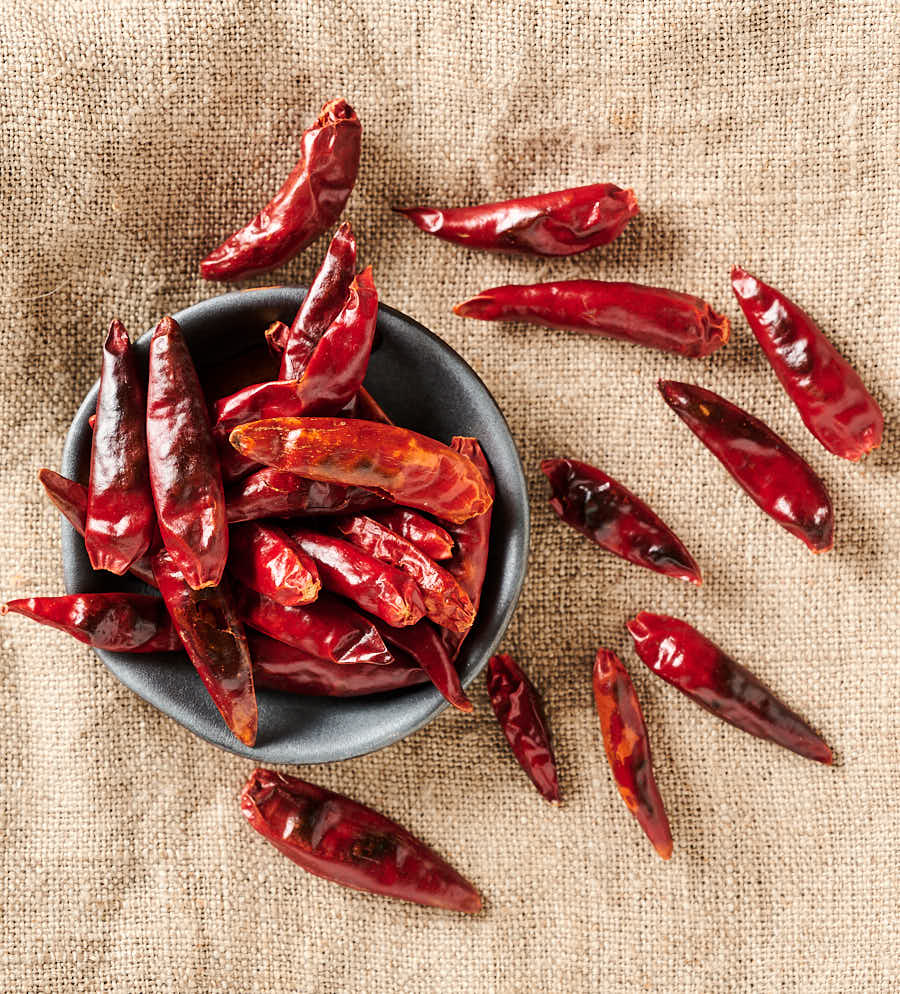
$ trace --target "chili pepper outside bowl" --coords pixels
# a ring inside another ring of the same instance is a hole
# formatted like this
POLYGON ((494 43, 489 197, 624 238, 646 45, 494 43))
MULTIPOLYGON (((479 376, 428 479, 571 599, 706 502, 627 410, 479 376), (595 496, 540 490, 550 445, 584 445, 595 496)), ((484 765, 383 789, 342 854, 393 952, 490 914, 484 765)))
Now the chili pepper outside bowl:
MULTIPOLYGON (((477 436, 489 461, 496 481, 489 560, 478 617, 458 659, 462 684, 467 687, 482 670, 502 638, 518 600, 526 569, 530 526, 526 485, 518 452, 503 415, 484 384, 464 360, 442 340, 407 316, 380 304, 376 337, 365 385, 395 422, 448 443, 453 435, 477 436)), ((208 742, 232 752, 268 763, 303 764, 337 761, 379 750, 422 728, 448 705, 430 684, 357 698, 299 696, 259 687, 259 732, 256 747, 246 747, 229 732, 185 654, 132 655, 96 650, 107 668, 136 694, 208 742)), ((221 378, 221 371, 244 369, 243 381, 226 382, 224 393, 247 383, 246 368, 261 356, 264 329, 275 320, 291 321, 306 293, 303 287, 274 287, 223 294, 175 313, 204 383, 221 378)), ((65 586, 69 593, 122 589, 146 590, 135 578, 92 571, 81 537, 63 520, 62 552, 65 586)), ((62 473, 87 483, 91 448, 90 415, 95 411, 99 384, 95 382, 75 416, 64 444, 62 473)), ((146 368, 150 331, 135 343, 136 360, 146 368)))

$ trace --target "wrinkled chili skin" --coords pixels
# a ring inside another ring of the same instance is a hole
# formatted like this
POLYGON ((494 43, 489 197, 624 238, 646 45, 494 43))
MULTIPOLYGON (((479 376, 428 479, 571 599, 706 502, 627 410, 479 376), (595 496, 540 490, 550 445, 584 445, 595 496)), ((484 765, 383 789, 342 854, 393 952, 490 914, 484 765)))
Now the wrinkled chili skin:
POLYGON ((530 285, 506 285, 486 290, 453 308, 455 315, 483 320, 523 322, 625 341, 689 357, 701 357, 711 354, 727 342, 730 334, 729 318, 717 313, 702 299, 682 292, 630 283, 587 280, 572 280, 530 285))
POLYGON ((639 211, 634 192, 608 183, 602 183, 488 204, 460 208, 440 209, 431 207, 397 208, 397 212, 405 215, 419 228, 444 240, 467 247, 503 253, 545 256, 569 256, 610 242, 620 235, 628 222, 639 211))
POLYGON ((555 761, 540 697, 521 669, 510 655, 499 654, 491 657, 488 665, 487 686, 490 701, 499 724, 517 761, 541 795, 552 804, 559 804, 560 792, 555 761))
POLYGON ((254 521, 231 526, 229 558, 229 571, 245 585, 283 604, 290 606, 312 602, 318 595, 321 585, 315 563, 296 546, 279 527, 254 521))
POLYGON ((699 586, 702 575, 695 561, 681 541, 650 508, 618 482, 593 466, 568 458, 553 458, 542 460, 541 469, 554 491, 549 504, 559 518, 606 550, 632 563, 668 576, 688 581, 699 586))
POLYGON ((468 913, 477 913, 483 907, 478 891, 437 854, 396 822, 353 800, 288 775, 257 768, 241 793, 241 810, 251 826, 280 851, 306 871, 348 887, 414 903, 468 913))
POLYGON ((756 737, 772 741, 805 757, 824 764, 832 764, 831 749, 804 721, 748 670, 727 655, 716 645, 685 622, 671 617, 642 612, 627 624, 638 655, 651 670, 701 706, 723 720, 756 737))
POLYGON ((607 756, 616 785, 625 804, 636 819, 661 858, 666 861, 672 857, 673 841, 663 801, 654 778, 649 738, 638 699, 631 678, 618 658, 612 651, 600 648, 597 654, 593 671, 593 689, 607 756))
POLYGON ((723 465, 741 487, 761 509, 789 532, 799 538, 815 553, 827 551, 833 546, 834 518, 832 504, 823 482, 801 456, 763 422, 713 392, 691 384, 660 380, 659 389, 668 405, 723 465))
POLYGON ((406 539, 435 561, 443 560, 452 557, 454 544, 451 535, 438 524, 407 508, 393 508, 393 509, 372 515, 377 521, 406 539))
POLYGON ((734 293, 752 330, 783 387, 796 406, 807 428, 830 453, 851 461, 857 461, 882 443, 884 415, 856 371, 835 348, 807 313, 776 289, 763 283, 739 267, 734 267, 731 276, 734 293))
POLYGON ((251 222, 231 236, 201 262, 200 273, 205 280, 232 281, 274 269, 290 259, 331 226, 343 211, 355 181, 360 157, 361 125, 355 113, 345 100, 339 98, 324 105, 316 122, 302 136, 300 158, 284 184, 275 196, 251 222))

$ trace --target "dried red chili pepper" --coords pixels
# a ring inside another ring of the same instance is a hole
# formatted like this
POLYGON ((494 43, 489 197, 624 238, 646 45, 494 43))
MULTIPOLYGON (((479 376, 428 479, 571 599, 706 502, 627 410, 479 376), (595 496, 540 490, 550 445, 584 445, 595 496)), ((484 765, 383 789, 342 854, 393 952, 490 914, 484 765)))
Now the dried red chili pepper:
POLYGON ((306 871, 348 887, 406 901, 468 913, 480 912, 483 902, 475 889, 437 854, 400 825, 358 802, 291 776, 257 768, 241 793, 241 808, 250 825, 282 853, 306 871))
POLYGON ((622 189, 609 183, 591 185, 506 201, 462 208, 438 209, 431 207, 396 208, 422 230, 445 240, 468 247, 511 254, 529 254, 543 256, 569 256, 610 242, 621 234, 629 220, 639 212, 634 191, 622 189))
POLYGON ((232 525, 230 537, 229 571, 245 585, 283 604, 290 606, 314 601, 320 592, 321 584, 314 561, 300 550, 279 528, 254 522, 232 525))
POLYGON ((599 546, 627 561, 670 577, 681 579, 699 585, 702 578, 698 566, 681 541, 648 506, 614 479, 593 466, 571 459, 554 458, 542 460, 541 468, 552 488, 551 507, 560 519, 595 542, 599 546))
POLYGON ((120 321, 112 320, 103 349, 103 362, 97 406, 97 420, 93 437, 85 537, 85 546, 93 569, 105 569, 120 575, 148 551, 156 531, 155 512, 150 487, 145 421, 146 417, 145 393, 137 372, 128 334, 120 321))
POLYGON ((672 290, 629 283, 588 280, 572 280, 531 285, 506 285, 486 290, 453 308, 455 315, 483 320, 524 322, 631 342, 689 357, 700 357, 708 355, 726 343, 730 334, 729 318, 715 312, 708 303, 697 297, 672 290))
POLYGON ((607 756, 620 795, 661 858, 666 861, 671 858, 673 842, 664 804, 654 778, 649 738, 638 699, 630 676, 617 656, 609 650, 601 648, 597 653, 593 673, 593 689, 607 756))
POLYGON ((339 98, 324 105, 316 122, 302 135, 300 159, 278 193, 248 225, 236 232, 201 262, 200 275, 207 280, 235 280, 277 268, 298 253, 333 224, 343 211, 355 181, 360 157, 361 125, 355 113, 345 100, 339 98))
POLYGON ((826 764, 832 764, 832 753, 828 746, 804 721, 748 670, 726 654, 716 645, 685 622, 671 617, 643 612, 627 623, 639 657, 651 670, 701 706, 723 720, 756 737, 772 741, 805 757, 826 764))
POLYGON ((828 551, 833 545, 834 516, 830 498, 821 479, 801 456, 763 422, 711 391, 689 384, 671 381, 659 381, 659 388, 666 402, 710 451, 716 456, 742 488, 762 510, 815 552, 828 551))
POLYGON ((731 276, 733 290, 748 322, 781 384, 797 408, 807 428, 830 453, 856 462, 882 443, 883 431, 883 414, 856 371, 835 348, 807 313, 776 289, 763 283, 740 267, 734 267, 731 276))
POLYGON ((265 330, 264 335, 270 354, 275 358, 280 360, 285 348, 290 329, 288 325, 281 321, 274 321, 265 330))
POLYGON ((438 524, 407 508, 393 508, 393 509, 372 515, 375 519, 388 528, 405 538, 432 559, 438 561, 452 557, 454 543, 449 533, 438 524))

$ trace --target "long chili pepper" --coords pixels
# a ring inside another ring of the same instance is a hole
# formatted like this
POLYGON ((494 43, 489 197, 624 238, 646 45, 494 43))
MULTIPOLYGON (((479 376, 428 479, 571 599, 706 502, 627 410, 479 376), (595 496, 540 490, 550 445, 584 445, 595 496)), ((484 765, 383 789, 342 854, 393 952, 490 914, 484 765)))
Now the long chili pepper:
POLYGON ((734 267, 731 276, 734 293, 752 330, 783 387, 796 406, 807 428, 830 453, 856 462, 881 443, 883 435, 883 414, 856 371, 833 346, 809 315, 778 290, 763 283, 740 267, 734 267))
POLYGON ((155 535, 156 521, 150 486, 146 436, 146 404, 144 388, 138 376, 128 334, 120 321, 112 320, 103 349, 103 361, 92 446, 85 538, 85 545, 92 567, 121 574, 147 552, 155 535))
POLYGON ((498 654, 491 658, 488 665, 487 688, 493 710, 516 759, 540 794, 550 803, 559 804, 560 792, 553 751, 540 697, 526 676, 510 655, 498 654))
POLYGON ((701 575, 698 566, 681 541, 648 506, 614 479, 593 466, 571 459, 554 458, 542 460, 541 468, 552 488, 551 507, 562 520, 608 551, 632 563, 668 576, 700 585, 701 575))
POLYGON ((460 208, 438 209, 431 207, 396 208, 422 230, 445 240, 468 247, 506 253, 517 253, 544 256, 569 256, 609 242, 618 237, 630 219, 638 213, 638 206, 633 190, 624 190, 610 183, 602 183, 500 202, 460 208))
POLYGON ((200 267, 201 276, 208 280, 235 280, 276 268, 291 258, 332 225, 343 211, 355 181, 360 157, 361 125, 355 113, 345 100, 339 98, 324 105, 316 122, 302 135, 300 159, 278 193, 249 224, 235 233, 203 260, 200 267))
POLYGON ((642 612, 627 624, 639 657, 654 672, 701 706, 723 720, 754 736, 772 741, 805 757, 826 764, 832 764, 831 749, 804 721, 748 670, 726 654, 716 645, 685 622, 671 617, 642 612))
POLYGON ((297 547, 280 528, 253 521, 231 526, 228 570, 245 585, 287 606, 308 603, 315 600, 322 587, 314 561, 297 547))
POLYGON ((407 508, 398 507, 372 515, 378 522, 405 538, 432 559, 438 561, 452 557, 454 544, 452 538, 446 529, 422 515, 407 508))
POLYGON ((831 502, 823 482, 801 456, 763 422, 713 392, 694 385, 671 381, 659 381, 659 388, 666 402, 710 451, 716 456, 742 488, 764 512, 801 540, 815 553, 830 550, 833 544, 834 518, 831 502))
POLYGON ((251 826, 282 853, 306 871, 348 887, 420 904, 468 913, 480 912, 482 904, 478 891, 437 854, 396 822, 349 798, 288 775, 257 768, 241 793, 241 809, 251 826))
POLYGON ((631 678, 617 656, 609 650, 601 648, 597 653, 593 673, 593 689, 607 756, 616 785, 625 804, 636 819, 661 858, 666 861, 671 858, 673 842, 664 804, 654 778, 649 740, 640 705, 631 678))
POLYGON ((453 308, 456 315, 484 320, 524 322, 626 341, 690 357, 702 357, 710 354, 727 342, 730 332, 729 318, 715 312, 708 303, 697 297, 672 290, 629 283, 588 280, 574 280, 530 285, 507 285, 486 290, 453 308))

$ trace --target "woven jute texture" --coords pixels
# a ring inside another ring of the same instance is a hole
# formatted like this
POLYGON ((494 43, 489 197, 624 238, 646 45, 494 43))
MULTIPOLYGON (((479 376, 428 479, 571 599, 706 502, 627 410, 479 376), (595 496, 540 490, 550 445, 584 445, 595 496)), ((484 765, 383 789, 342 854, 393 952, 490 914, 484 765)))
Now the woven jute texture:
MULTIPOLYGON (((199 259, 267 200, 294 163, 297 138, 327 99, 346 95, 364 123, 363 165, 347 211, 384 301, 423 321, 472 363, 505 411, 528 474, 534 525, 529 576, 506 641, 546 697, 565 801, 556 811, 539 799, 509 753, 478 680, 473 718, 447 712, 412 738, 365 759, 293 771, 378 807, 433 845, 484 891, 487 910, 475 919, 376 899, 306 875, 245 827, 236 798, 252 764, 206 745, 122 688, 87 648, 15 616, 0 622, 0 990, 33 992, 595 992, 893 992, 900 989, 900 857, 897 846, 900 505, 900 375, 897 4, 772 1, 422 3, 72 0, 3 5, 0 92, 0 425, 0 596, 62 593, 58 516, 38 490, 37 468, 58 465, 66 425, 98 372, 102 333, 116 314, 136 336, 163 314, 222 291, 196 277, 199 259), (733 340, 710 360, 693 361, 572 334, 455 319, 450 305, 490 285, 581 277, 631 280, 696 292, 734 320, 733 340), (886 444, 861 466, 830 457, 807 432, 761 355, 730 293, 727 273, 738 261, 807 306, 886 409, 886 444), (654 385, 659 376, 699 381, 766 419, 810 460, 831 488, 837 515, 836 549, 818 558, 762 514, 661 402, 654 385), (822 768, 721 724, 652 676, 633 655, 622 623, 641 608, 685 617, 758 673, 834 745, 836 768, 822 768), (471 203, 607 180, 635 188, 643 212, 613 245, 565 261, 542 261, 471 253, 419 233, 391 205, 471 203), (646 499, 685 541, 705 572, 700 590, 642 571, 603 553, 551 516, 538 460, 562 453, 596 463, 646 499), (643 703, 676 843, 670 865, 657 859, 613 788, 593 707, 589 668, 600 643, 621 652, 643 703)), ((325 246, 322 240, 263 283, 308 281, 325 246)))

